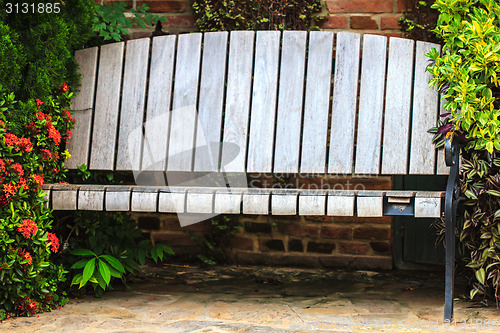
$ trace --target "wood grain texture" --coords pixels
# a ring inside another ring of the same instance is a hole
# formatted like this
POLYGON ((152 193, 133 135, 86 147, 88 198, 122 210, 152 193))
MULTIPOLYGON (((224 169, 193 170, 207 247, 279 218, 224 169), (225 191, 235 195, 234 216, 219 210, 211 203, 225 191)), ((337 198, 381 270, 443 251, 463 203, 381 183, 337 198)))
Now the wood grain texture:
POLYGON ((72 156, 65 162, 65 166, 69 169, 73 169, 82 164, 88 165, 92 119, 93 114, 95 87, 97 70, 98 50, 96 47, 75 51, 75 60, 79 67, 78 71, 81 75, 81 84, 80 91, 74 96, 72 108, 73 117, 76 121, 75 128, 71 130, 72 138, 67 144, 67 148, 72 156))
POLYGON ((207 189, 207 191, 196 191, 188 190, 186 196, 186 213, 202 213, 209 214, 213 212, 214 204, 214 193, 213 189, 211 190, 207 189))
POLYGON ((131 191, 120 191, 106 190, 105 195, 105 207, 106 211, 130 211, 131 195, 131 191))
POLYGON ((225 115, 223 141, 234 144, 234 146, 223 147, 222 151, 221 166, 221 170, 228 172, 244 172, 247 149, 247 141, 250 101, 252 74, 254 47, 254 37, 255 33, 252 31, 232 31, 230 35, 230 42, 227 85, 225 115), (232 150, 239 148, 238 153, 232 150))
POLYGON ((432 75, 427 71, 427 67, 430 63, 429 58, 424 55, 433 47, 440 51, 440 46, 436 44, 424 42, 417 42, 415 56, 414 90, 413 107, 413 114, 411 134, 410 163, 409 170, 410 174, 435 174, 435 164, 436 154, 432 140, 433 135, 427 132, 430 128, 436 125, 439 104, 438 97, 438 93, 435 88, 429 88, 428 83, 432 75))
POLYGON ((52 209, 57 210, 77 210, 77 190, 67 190, 61 191, 53 190, 52 193, 52 202, 51 200, 52 209))
POLYGON ((169 191, 160 191, 159 195, 158 210, 159 212, 178 213, 185 213, 186 193, 186 188, 169 188, 169 191))
POLYGON ((214 213, 219 214, 241 214, 242 196, 242 191, 228 191, 224 189, 220 189, 215 193, 214 206, 214 213))
POLYGON ((345 174, 352 173, 353 169, 354 141, 354 136, 358 90, 359 69, 360 57, 360 43, 361 39, 358 33, 340 32, 337 35, 335 68, 332 107, 332 114, 328 169, 328 173, 338 173, 345 174))
POLYGON ((396 38, 390 38, 389 43, 389 53, 386 90, 384 123, 382 169, 382 174, 406 174, 408 168, 409 134, 411 103, 414 41, 406 39, 396 38))
POLYGON ((194 171, 210 172, 219 170, 220 147, 223 103, 225 84, 228 32, 211 32, 204 34, 203 51, 200 87, 200 97, 198 111, 198 117, 194 171))
POLYGON ((127 42, 126 47, 125 65, 123 82, 118 143, 116 170, 126 171, 131 170, 139 170, 140 168, 143 131, 143 119, 145 103, 147 75, 148 71, 149 52, 150 38, 142 38, 144 39, 131 40, 127 42))
POLYGON ((360 89, 356 151, 355 174, 378 174, 380 171, 380 165, 383 111, 387 48, 387 38, 383 36, 369 35, 365 34, 363 38, 363 56, 360 89))
POLYGON ((243 214, 260 214, 267 215, 269 212, 269 208, 270 192, 255 193, 245 192, 243 194, 243 214))
POLYGON ((201 48, 202 34, 198 33, 195 34, 183 34, 178 37, 177 53, 173 99, 171 118, 170 136, 168 150, 167 171, 192 171, 192 167, 194 154, 194 146, 197 112, 196 113, 197 105, 198 85, 200 69, 201 48))
POLYGON ((271 172, 272 170, 275 120, 277 95, 279 61, 280 47, 280 37, 281 33, 278 31, 258 31, 256 38, 253 91, 252 95, 251 116, 249 134, 247 172, 271 172))
POLYGON ((306 44, 306 33, 298 32, 285 31, 283 35, 279 87, 276 133, 276 137, 274 163, 274 173, 299 172, 299 159, 302 117, 305 70, 306 44))
POLYGON ((300 167, 301 173, 324 173, 326 169, 327 149, 328 117, 329 111, 332 68, 333 40, 333 32, 311 32, 309 44, 306 86, 304 112, 304 121, 302 137, 302 149, 300 167))
POLYGON ((131 211, 136 212, 157 212, 158 192, 139 192, 133 191, 131 198, 131 211))
POLYGON ((299 195, 299 215, 325 215, 326 201, 326 195, 299 195))
POLYGON ((364 197, 358 196, 357 199, 357 217, 379 217, 383 216, 383 196, 376 196, 372 197, 368 196, 364 197))
POLYGON ((104 210, 104 198, 105 190, 79 190, 78 195, 78 210, 100 211, 104 210))
POLYGON ((348 196, 338 196, 328 195, 327 200, 327 215, 334 216, 354 216, 354 207, 355 197, 354 195, 348 196))
POLYGON ((176 36, 162 36, 153 38, 151 57, 146 116, 146 121, 144 125, 144 138, 141 170, 147 170, 162 171, 166 169, 167 146, 170 130, 170 114, 172 83, 174 67, 174 60, 176 41, 176 36))
POLYGON ((415 214, 414 212, 416 218, 422 217, 423 218, 437 218, 441 217, 441 202, 442 198, 438 197, 437 198, 423 197, 415 197, 415 204, 414 202, 415 214))
POLYGON ((113 170, 115 158, 115 146, 117 133, 121 82, 122 82, 122 74, 124 43, 120 42, 102 46, 100 52, 98 79, 97 86, 93 130, 91 148, 90 162, 89 169, 113 170))
POLYGON ((271 200, 271 211, 272 215, 296 215, 297 213, 298 191, 288 191, 289 193, 278 194, 276 193, 272 193, 271 200))

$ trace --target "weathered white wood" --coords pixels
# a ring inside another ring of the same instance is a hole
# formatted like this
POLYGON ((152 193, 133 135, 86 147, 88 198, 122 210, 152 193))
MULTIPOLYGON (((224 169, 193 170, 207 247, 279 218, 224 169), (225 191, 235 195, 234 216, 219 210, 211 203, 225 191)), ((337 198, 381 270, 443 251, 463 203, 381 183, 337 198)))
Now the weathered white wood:
POLYGON ((104 189, 100 190, 84 190, 80 189, 78 192, 78 210, 100 211, 104 210, 104 196, 105 192, 104 189))
POLYGON ((214 213, 219 214, 241 214, 242 196, 242 190, 234 189, 220 189, 215 192, 214 207, 214 213))
POLYGON ((354 216, 354 210, 355 196, 351 193, 346 193, 346 195, 328 195, 327 208, 327 215, 334 216, 354 216))
POLYGON ((99 70, 96 95, 95 109, 89 169, 113 170, 115 157, 115 147, 117 132, 120 94, 120 90, 122 79, 122 72, 124 43, 120 42, 102 46, 100 50, 99 70))
POLYGON ((200 97, 198 111, 198 117, 194 171, 218 171, 219 165, 222 118, 223 101, 225 84, 226 62, 228 32, 212 32, 204 34, 203 52, 200 87, 200 97))
POLYGON ((306 37, 305 33, 288 31, 284 31, 283 36, 280 71, 279 90, 277 117, 274 168, 275 173, 295 173, 299 171, 299 158, 301 131, 303 100, 304 79, 305 73, 306 37))
MULTIPOLYGON (((441 147, 441 148, 437 150, 437 162, 436 173, 439 175, 449 175, 450 171, 450 168, 446 166, 444 150, 444 147, 441 147)), ((447 101, 443 99, 444 100, 440 100, 440 110, 439 114, 444 114, 448 112, 448 111, 444 109, 444 105, 447 101)))
POLYGON ((168 191, 160 191, 159 195, 158 212, 180 213, 185 213, 186 192, 186 188, 169 188, 168 191))
POLYGON ((382 174, 407 174, 409 142, 409 133, 411 102, 414 40, 395 38, 390 38, 389 43, 389 53, 385 105, 382 166, 382 174))
POLYGON ((130 211, 131 196, 131 192, 130 187, 122 187, 110 186, 106 188, 105 197, 105 211, 130 211))
POLYGON ((297 204, 298 198, 297 200, 298 192, 296 191, 291 191, 287 190, 281 191, 277 190, 273 190, 271 198, 271 209, 272 215, 297 215, 297 204))
POLYGON ((143 116, 144 112, 148 66, 150 38, 142 38, 144 39, 131 40, 127 42, 123 82, 119 132, 116 170, 139 170, 141 159, 143 116))
POLYGON ((233 143, 240 150, 236 156, 232 146, 222 148, 221 170, 228 172, 244 172, 247 147, 248 124, 252 74, 254 39, 255 32, 251 31, 232 31, 230 35, 230 43, 225 114, 223 142, 233 143))
POLYGON ((77 190, 52 190, 52 199, 51 203, 52 205, 52 209, 57 210, 77 210, 77 190))
POLYGON ((154 189, 152 191, 139 189, 135 190, 135 188, 132 192, 131 203, 131 211, 138 212, 157 212, 158 194, 154 189))
POLYGON ((213 212, 214 200, 214 193, 213 189, 202 189, 192 188, 187 191, 186 198, 186 213, 205 213, 209 214, 213 212))
POLYGON ((299 215, 325 215, 326 201, 326 196, 324 193, 315 195, 305 194, 299 193, 299 215))
POLYGON ((304 111, 304 124, 302 136, 302 143, 301 164, 300 169, 302 173, 312 173, 325 172, 327 155, 326 150, 327 145, 328 121, 332 68, 333 32, 311 32, 310 36, 308 57, 307 74, 304 111))
POLYGON ((332 116, 329 152, 328 172, 345 174, 352 173, 354 145, 354 136, 358 90, 358 86, 360 54, 360 35, 356 33, 340 32, 337 35, 335 69, 332 108, 332 116))
POLYGON ((432 76, 427 70, 429 63, 429 58, 424 55, 433 47, 440 51, 440 46, 436 44, 424 42, 417 42, 415 56, 415 64, 413 106, 413 113, 411 135, 410 162, 409 174, 434 174, 435 170, 435 159, 436 153, 432 141, 433 134, 427 133, 428 129, 436 125, 438 110, 438 93, 435 88, 429 88, 428 82, 432 76))
POLYGON ((270 192, 265 190, 249 189, 243 193, 243 214, 262 214, 267 215, 269 212, 269 208, 270 192))
POLYGON ((167 171, 191 171, 192 167, 194 152, 195 129, 197 114, 196 110, 197 104, 198 85, 200 68, 201 49, 202 33, 179 35, 178 39, 177 52, 173 98, 172 116, 168 150, 167 171))
MULTIPOLYGON (((258 31, 256 37, 254 75, 252 99, 249 142, 248 147, 248 153, 247 172, 272 172, 275 119, 277 94, 280 44, 280 37, 281 33, 278 31, 258 31)), ((288 35, 285 31, 284 35, 288 35)))
POLYGON ((144 125, 144 140, 141 169, 145 170, 162 171, 166 169, 167 146, 170 130, 170 114, 172 83, 174 64, 174 56, 175 52, 176 36, 162 36, 153 38, 148 94, 146 117, 146 122, 144 125))
POLYGON ((68 141, 67 146, 71 156, 65 163, 65 167, 69 169, 73 169, 82 164, 88 165, 90 143, 91 125, 93 113, 94 101, 95 85, 97 70, 97 62, 98 48, 94 47, 81 50, 75 51, 75 60, 79 67, 79 72, 81 75, 81 83, 80 92, 74 97, 72 107, 73 117, 76 121, 75 128, 71 131, 72 139, 68 141))
POLYGON ((435 197, 434 198, 428 197, 419 197, 417 196, 414 203, 415 207, 414 213, 416 218, 420 217, 435 218, 439 218, 441 215, 441 197, 435 197))
POLYGON ((357 135, 355 173, 360 174, 378 174, 380 170, 380 162, 382 131, 383 108, 384 98, 384 88, 386 69, 387 43, 387 38, 383 36, 371 35, 364 35, 363 46, 363 56, 360 89, 360 96, 357 135))
POLYGON ((357 196, 357 217, 383 217, 383 196, 357 196))

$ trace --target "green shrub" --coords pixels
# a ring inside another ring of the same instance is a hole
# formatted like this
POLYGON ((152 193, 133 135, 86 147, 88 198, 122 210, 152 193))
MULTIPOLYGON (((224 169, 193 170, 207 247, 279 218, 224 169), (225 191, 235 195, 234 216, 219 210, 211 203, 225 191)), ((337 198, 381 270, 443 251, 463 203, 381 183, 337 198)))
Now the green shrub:
POLYGON ((217 0, 200 0, 193 3, 193 8, 196 19, 196 23, 201 31, 218 31, 222 30, 226 31, 237 30, 302 30, 319 29, 317 23, 325 18, 324 9, 326 4, 321 0, 264 0, 260 1, 248 0, 237 1, 217 0))
POLYGON ((65 303, 66 299, 58 286, 65 280, 63 267, 55 265, 51 259, 51 254, 59 251, 59 239, 55 234, 50 232, 52 222, 51 211, 43 206, 45 199, 41 187, 43 183, 64 180, 64 174, 61 170, 68 153, 64 149, 64 141, 69 139, 73 121, 71 115, 67 110, 72 93, 68 92, 68 88, 65 84, 60 87, 62 92, 54 98, 17 103, 13 93, 7 94, 0 91, 0 263, 0 320, 12 315, 28 315, 47 310, 65 303))
MULTIPOLYGON (((34 98, 46 98, 53 92, 63 80, 73 87, 77 87, 79 80, 73 55, 74 50, 82 47, 91 34, 91 22, 93 15, 93 0, 67 0, 61 3, 61 13, 5 13, 5 4, 10 1, 0 0, 0 6, 4 14, 0 18, 0 25, 8 26, 12 34, 16 34, 19 38, 14 38, 11 49, 16 49, 20 55, 25 55, 24 61, 19 62, 21 76, 12 70, 11 64, 14 58, 0 57, 0 78, 15 76, 19 83, 13 86, 4 81, 0 82, 12 89, 15 93, 17 98, 24 101, 34 98)), ((48 2, 39 0, 26 0, 25 3, 34 4, 43 4, 48 2)), ((0 45, 0 53, 10 52, 4 45, 0 45)))
POLYGON ((20 44, 18 35, 10 29, 7 25, 3 25, 0 20, 0 82, 7 91, 16 91, 20 87, 22 76, 22 69, 24 68, 26 61, 22 46, 20 44))
POLYGON ((435 31, 444 41, 442 56, 434 49, 427 55, 434 61, 434 65, 428 68, 434 77, 430 82, 431 86, 436 86, 446 99, 445 108, 449 113, 438 124, 436 141, 440 144, 445 136, 451 137, 455 140, 461 139, 466 143, 462 156, 461 191, 466 196, 464 222, 459 231, 461 244, 466 254, 465 260, 475 280, 471 293, 471 298, 480 297, 485 301, 488 296, 494 296, 498 304, 500 292, 500 119, 498 77, 500 70, 500 6, 496 0, 437 0, 433 6, 441 13, 435 31))

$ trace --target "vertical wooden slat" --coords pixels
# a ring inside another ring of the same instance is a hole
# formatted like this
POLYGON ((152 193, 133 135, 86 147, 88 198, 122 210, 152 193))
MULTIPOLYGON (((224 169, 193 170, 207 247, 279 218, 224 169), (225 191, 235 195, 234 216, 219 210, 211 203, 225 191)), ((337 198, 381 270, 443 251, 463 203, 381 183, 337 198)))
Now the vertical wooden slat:
POLYGON ((76 121, 75 127, 72 131, 72 137, 67 144, 71 157, 65 162, 65 166, 69 169, 73 169, 82 164, 88 164, 92 116, 93 116, 95 85, 97 70, 97 64, 98 48, 95 47, 86 49, 75 51, 75 60, 79 67, 79 72, 82 77, 80 92, 74 97, 72 107, 73 117, 76 121))
POLYGON ((390 38, 389 45, 389 52, 385 106, 382 169, 382 174, 406 174, 408 162, 409 132, 411 101, 414 41, 406 39, 396 38, 390 38))
POLYGON ((257 33, 255 51, 254 80, 252 98, 250 129, 248 152, 247 172, 272 172, 272 159, 274 139, 274 133, 277 93, 280 41, 280 31, 262 31, 257 33))
POLYGON ((127 42, 125 62, 125 68, 123 80, 122 96, 117 157, 116 170, 139 170, 141 159, 142 135, 143 118, 145 102, 150 40, 148 37, 143 39, 132 40, 127 42))
POLYGON ((172 84, 176 36, 161 36, 153 39, 148 94, 143 151, 141 169, 146 170, 163 171, 166 167, 167 144, 170 130, 169 126, 172 84))
POLYGON ((328 124, 328 118, 330 97, 333 39, 333 33, 329 32, 311 32, 310 36, 307 71, 306 92, 304 110, 304 124, 303 131, 301 161, 300 171, 304 173, 325 172, 326 166, 326 155, 328 124))
POLYGON ((380 161, 384 94, 384 85, 386 69, 387 43, 387 38, 383 36, 369 35, 364 35, 363 48, 363 56, 360 89, 360 95, 356 152, 355 174, 378 174, 380 170, 380 161))
POLYGON ((440 46, 436 44, 424 42, 417 42, 415 56, 414 92, 413 105, 413 113, 411 135, 410 162, 410 174, 434 174, 435 166, 435 150, 432 141, 433 134, 427 132, 430 128, 436 125, 438 106, 438 93, 435 88, 429 88, 428 82, 432 76, 427 70, 427 66, 430 64, 429 58, 424 55, 432 48, 436 48, 439 52, 440 46))
POLYGON ((360 35, 355 33, 341 32, 337 34, 335 68, 333 98, 332 105, 332 118, 330 136, 330 143, 328 173, 352 173, 354 141, 354 132, 356 112, 360 55, 360 35))
POLYGON ((219 162, 222 119, 222 114, 226 65, 227 46, 228 32, 212 32, 204 34, 203 51, 203 58, 200 87, 200 98, 198 112, 198 121, 196 139, 196 146, 194 171, 217 171, 219 162))
POLYGON ((100 51, 99 70, 96 97, 94 121, 92 140, 90 164, 90 169, 113 170, 114 166, 115 144, 117 133, 119 108, 120 90, 122 79, 122 74, 124 43, 120 42, 102 46, 100 51))
POLYGON ((299 164, 299 157, 300 137, 302 114, 305 67, 306 41, 306 36, 304 32, 298 32, 284 31, 283 37, 280 74, 277 123, 274 163, 274 173, 298 172, 299 164))
POLYGON ((239 147, 239 154, 234 159, 234 152, 231 148, 227 149, 223 148, 222 152, 221 169, 227 172, 244 172, 247 147, 248 124, 253 61, 254 35, 254 31, 232 31, 230 37, 230 44, 226 101, 224 129, 224 142, 231 143, 239 147))
POLYGON ((200 66, 202 33, 186 34, 178 36, 177 55, 174 86, 172 114, 168 152, 167 171, 191 171, 194 153, 194 146, 196 119, 197 115, 196 109, 200 66))

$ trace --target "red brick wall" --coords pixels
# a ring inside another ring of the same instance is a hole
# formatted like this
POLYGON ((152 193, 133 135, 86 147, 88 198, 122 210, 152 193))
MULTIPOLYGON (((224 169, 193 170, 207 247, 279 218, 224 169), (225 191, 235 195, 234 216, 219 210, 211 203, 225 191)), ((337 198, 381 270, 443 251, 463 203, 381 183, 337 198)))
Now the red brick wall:
MULTIPOLYGON (((391 36, 400 36, 398 20, 405 5, 405 0, 326 0, 327 8, 330 15, 320 26, 324 30, 340 31, 351 30, 363 33, 373 33, 391 36)), ((164 16, 169 20, 163 25, 165 32, 176 34, 182 32, 196 31, 192 7, 193 0, 135 0, 136 5, 140 5, 146 2, 150 7, 149 12, 164 16)), ((150 33, 140 29, 133 29, 132 33, 134 38, 146 37, 150 33)), ((123 1, 121 0, 96 0, 96 3, 110 4, 114 1, 123 1)), ((134 0, 128 0, 129 7, 133 6, 134 0)))
MULTIPOLYGON (((242 264, 269 264, 314 267, 342 267, 372 269, 392 269, 391 237, 392 233, 391 227, 392 221, 391 217, 371 218, 316 216, 278 216, 230 215, 241 226, 227 250, 228 255, 234 262, 242 264)), ((154 242, 163 242, 169 245, 179 254, 200 254, 201 246, 189 237, 188 232, 205 233, 211 230, 210 220, 181 229, 175 214, 134 214, 142 230, 150 234, 154 242)), ((364 180, 350 179, 350 184, 362 184, 365 189, 391 189, 391 178, 382 177, 364 180)), ((346 179, 340 179, 339 184, 345 183, 346 179)))

